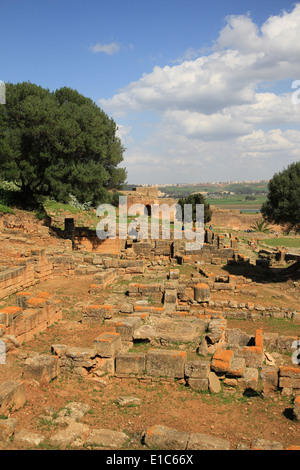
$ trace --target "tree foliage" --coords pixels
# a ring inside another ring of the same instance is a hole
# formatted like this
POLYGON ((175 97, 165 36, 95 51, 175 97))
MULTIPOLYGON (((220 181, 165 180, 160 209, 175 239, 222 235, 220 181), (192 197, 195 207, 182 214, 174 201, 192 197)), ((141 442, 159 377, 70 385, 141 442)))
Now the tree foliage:
POLYGON ((90 99, 69 88, 64 87, 53 92, 28 82, 6 85, 6 105, 0 106, 0 179, 14 182, 20 189, 22 199, 27 205, 36 200, 38 196, 51 196, 61 202, 67 202, 70 192, 81 203, 92 201, 95 205, 109 199, 108 190, 121 188, 126 178, 126 170, 117 166, 123 161, 124 148, 116 134, 118 126, 90 99))
POLYGON ((261 211, 264 218, 269 222, 286 226, 288 230, 294 230, 300 233, 300 162, 292 164, 286 169, 279 173, 276 173, 269 182, 268 187, 269 192, 268 193, 267 200, 263 205, 261 211))
MULTIPOLYGON (((204 206, 204 223, 208 223, 211 219, 212 215, 212 212, 210 206, 206 201, 203 195, 201 194, 192 194, 188 196, 189 197, 179 199, 178 201, 178 205, 181 206, 182 212, 183 215, 184 213, 184 205, 188 204, 192 206, 192 219, 194 223, 196 220, 196 206, 199 205, 203 204, 204 206)), ((191 222, 188 219, 187 222, 191 222)))
POLYGON ((269 233, 271 227, 270 226, 263 218, 255 222, 255 224, 250 227, 252 229, 257 232, 264 233, 269 233))

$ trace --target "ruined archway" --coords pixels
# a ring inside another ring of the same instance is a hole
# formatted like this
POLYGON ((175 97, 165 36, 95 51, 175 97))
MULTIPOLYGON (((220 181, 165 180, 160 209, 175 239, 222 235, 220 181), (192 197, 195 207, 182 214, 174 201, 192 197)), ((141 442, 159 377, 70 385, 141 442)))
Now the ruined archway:
POLYGON ((152 214, 152 209, 150 204, 147 204, 145 207, 145 215, 151 216, 152 214))

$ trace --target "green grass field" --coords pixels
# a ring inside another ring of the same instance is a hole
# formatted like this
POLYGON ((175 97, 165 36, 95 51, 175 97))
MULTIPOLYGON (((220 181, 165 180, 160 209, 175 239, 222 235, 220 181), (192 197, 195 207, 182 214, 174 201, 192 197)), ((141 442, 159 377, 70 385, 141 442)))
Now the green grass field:
POLYGON ((293 248, 300 248, 300 237, 298 238, 287 238, 283 237, 281 238, 277 238, 267 239, 263 240, 265 244, 269 245, 270 246, 275 246, 275 247, 279 246, 283 246, 293 248))
POLYGON ((67 204, 59 203, 55 201, 48 201, 44 203, 44 207, 46 211, 50 211, 55 213, 64 212, 68 211, 69 212, 73 214, 76 214, 80 212, 80 210, 71 205, 67 204))
POLYGON ((223 196, 217 199, 218 198, 208 198, 207 196, 206 200, 210 205, 221 206, 241 206, 246 207, 246 206, 250 208, 256 207, 260 208, 262 204, 266 201, 267 197, 264 195, 259 195, 255 196, 255 200, 246 200, 244 195, 232 195, 228 196, 223 196))

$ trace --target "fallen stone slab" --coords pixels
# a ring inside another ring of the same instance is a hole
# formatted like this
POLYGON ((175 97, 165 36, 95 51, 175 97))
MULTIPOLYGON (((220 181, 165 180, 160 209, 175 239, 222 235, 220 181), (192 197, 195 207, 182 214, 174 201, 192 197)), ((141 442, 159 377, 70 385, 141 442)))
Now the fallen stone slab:
POLYGON ((130 396, 121 396, 116 399, 116 403, 121 406, 137 406, 141 405, 141 401, 139 398, 130 396))
POLYGON ((26 393, 24 384, 19 382, 11 381, 7 381, 0 384, 0 413, 5 414, 9 410, 17 410, 21 408, 25 404, 26 400, 26 393))
POLYGON ((70 418, 74 420, 79 420, 84 417, 85 414, 90 410, 90 406, 87 404, 76 402, 69 402, 63 409, 59 411, 58 416, 59 417, 66 417, 70 418))
POLYGON ((221 391, 221 386, 220 381, 216 374, 214 372, 210 372, 208 376, 208 387, 210 392, 213 393, 220 393, 221 391))
POLYGON ((59 369, 58 358, 57 356, 47 355, 39 355, 34 357, 26 359, 23 374, 23 379, 31 379, 35 380, 41 384, 48 384, 52 380, 57 377, 60 371, 59 369))
POLYGON ((140 340, 149 341, 157 336, 157 333, 154 327, 148 324, 142 326, 133 332, 133 339, 136 340, 140 340))
POLYGON ((88 426, 82 423, 72 422, 67 428, 57 433, 50 438, 51 445, 63 448, 70 445, 77 439, 81 439, 85 440, 88 436, 90 431, 88 426))
POLYGON ((200 319, 194 319, 190 321, 181 320, 175 321, 172 319, 157 319, 152 321, 153 328, 155 329, 156 335, 156 339, 167 342, 194 343, 198 343, 200 340, 202 335, 205 330, 205 322, 200 319))
POLYGON ((226 440, 220 438, 199 433, 191 433, 187 445, 187 450, 230 450, 230 441, 226 440))
POLYGON ((166 450, 186 450, 189 438, 189 433, 185 432, 181 432, 174 429, 170 428, 160 425, 155 425, 149 429, 145 432, 143 438, 143 442, 147 447, 155 449, 166 450))
POLYGON ((282 444, 280 442, 267 440, 263 439, 257 439, 253 441, 251 446, 252 450, 282 450, 284 449, 282 444))
POLYGON ((45 437, 40 434, 24 430, 19 430, 14 436, 14 443, 20 445, 25 445, 30 447, 35 446, 37 446, 44 441, 45 437))
POLYGON ((84 447, 96 447, 114 449, 121 449, 124 445, 128 439, 128 437, 125 433, 111 430, 107 429, 92 429, 84 443, 84 447))

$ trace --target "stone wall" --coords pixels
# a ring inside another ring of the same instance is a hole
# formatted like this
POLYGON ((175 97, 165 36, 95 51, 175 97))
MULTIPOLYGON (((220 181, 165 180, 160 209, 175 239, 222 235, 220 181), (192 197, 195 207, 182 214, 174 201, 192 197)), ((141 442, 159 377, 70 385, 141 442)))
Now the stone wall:
POLYGON ((6 298, 10 295, 14 294, 22 289, 29 287, 48 278, 52 274, 53 268, 52 263, 48 261, 45 250, 32 250, 30 253, 30 257, 26 258, 19 258, 15 261, 19 266, 9 267, 2 267, 0 274, 0 299, 6 298))
POLYGON ((35 278, 34 264, 27 262, 25 264, 17 267, 7 268, 0 272, 0 299, 5 298, 17 292, 21 289, 33 285, 35 278))
POLYGON ((62 318, 62 314, 60 301, 55 300, 46 292, 42 292, 35 294, 28 292, 19 292, 16 297, 17 306, 9 306, 0 310, 0 339, 7 344, 6 352, 13 346, 19 345, 25 341, 30 341, 35 335, 44 330, 56 321, 62 318))

